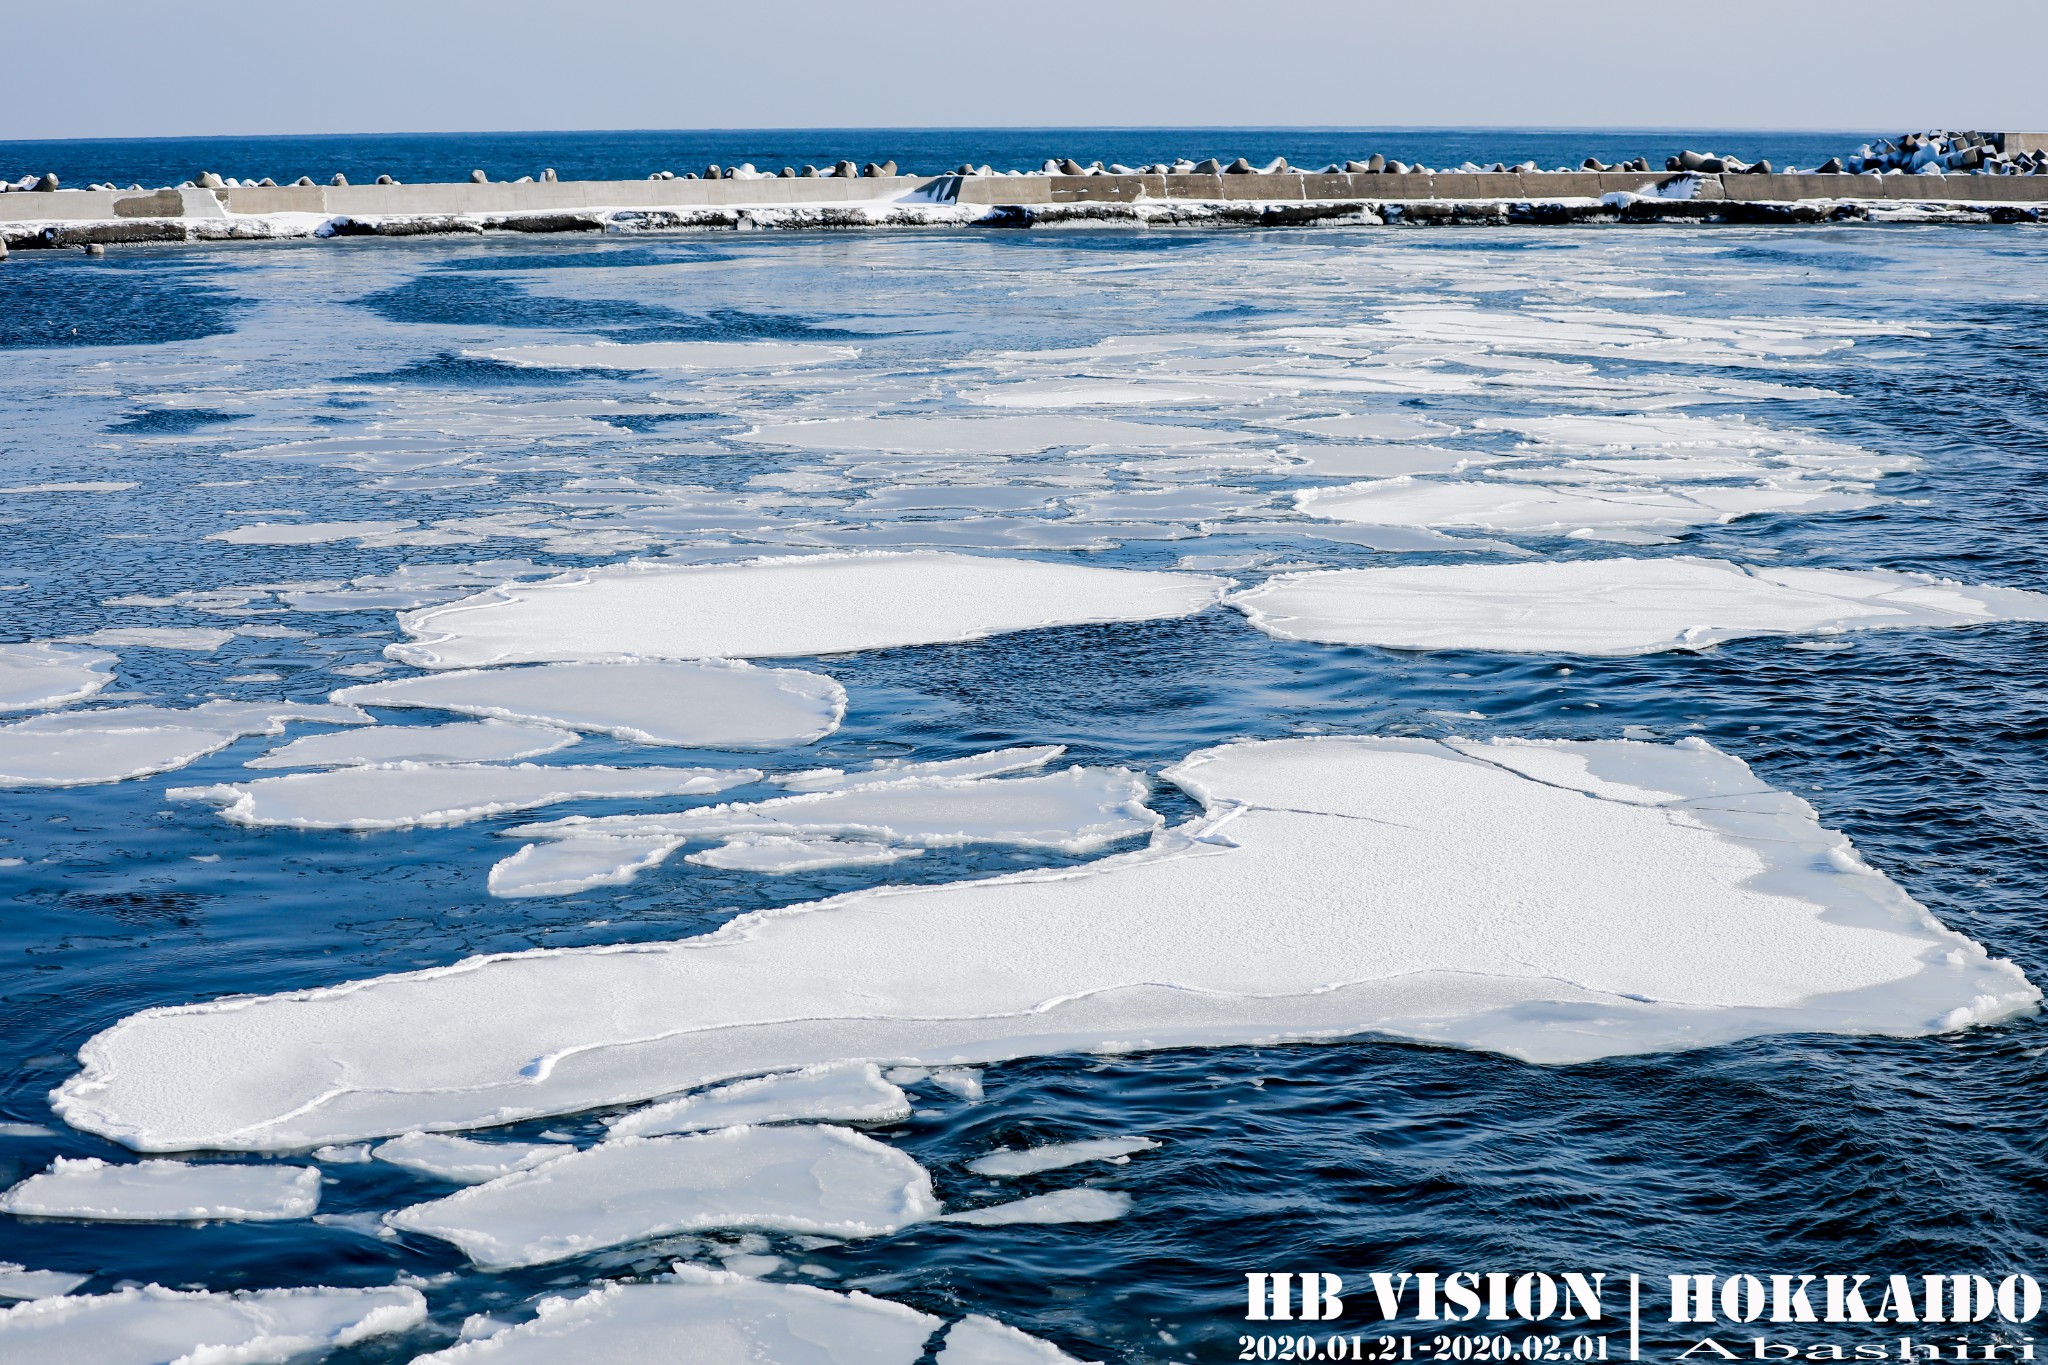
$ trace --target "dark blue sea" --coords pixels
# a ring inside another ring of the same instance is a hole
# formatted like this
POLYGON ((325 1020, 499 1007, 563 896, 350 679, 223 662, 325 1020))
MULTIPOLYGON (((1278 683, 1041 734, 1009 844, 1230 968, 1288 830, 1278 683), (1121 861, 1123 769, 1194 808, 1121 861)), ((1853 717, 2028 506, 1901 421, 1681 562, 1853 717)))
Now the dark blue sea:
POLYGON ((1878 135, 1894 136, 1906 130, 1823 132, 1781 130, 1393 128, 995 128, 991 129, 864 129, 467 133, 0 141, 0 180, 54 172, 63 183, 176 184, 208 170, 240 179, 273 178, 282 184, 306 174, 323 183, 338 173, 359 184, 386 173, 403 182, 465 180, 475 168, 504 181, 553 167, 564 180, 641 179, 656 171, 703 173, 707 166, 751 163, 761 170, 894 160, 905 173, 948 173, 964 163, 1030 171, 1057 157, 1131 165, 1245 156, 1260 166, 1282 155, 1294 166, 1315 167, 1380 153, 1391 159, 1436 166, 1533 160, 1546 169, 1578 165, 1589 155, 1610 163, 1647 155, 1655 167, 1685 148, 1811 167, 1878 135))
MULTIPOLYGON (((981 479, 991 472, 761 448, 734 439, 751 423, 821 415, 963 411, 963 387, 1094 372, 1072 353, 1113 338, 1169 340, 1221 365, 1255 335, 1281 327, 1376 327, 1397 306, 1866 326, 1852 346, 1674 365, 1649 354, 1549 352, 1558 388, 1441 385, 1351 398, 1285 394, 1176 409, 1170 420, 1230 429, 1238 451, 1273 447, 1276 421, 1352 410, 1430 416, 1460 429, 1437 443, 1505 455, 1515 439, 1478 419, 1611 412, 1629 405, 1581 381, 1723 386, 1684 411, 1754 421, 1921 463, 1876 481, 1867 507, 1751 516, 1632 547, 1545 534, 1506 537, 1542 558, 1693 554, 1785 565, 1897 569, 2048 592, 2048 238, 2033 228, 1860 224, 1795 228, 903 231, 343 243, 19 253, 0 265, 0 486, 106 482, 130 488, 0 493, 0 640, 50 639, 134 626, 238 631, 213 649, 120 644, 117 680, 90 705, 321 698, 377 672, 398 634, 391 610, 290 611, 275 592, 425 566, 520 558, 569 569, 664 553, 711 561, 785 552, 824 525, 916 542, 945 511, 882 516, 854 506, 864 488, 981 479), (522 344, 765 339, 850 347, 855 358, 769 380, 502 363, 478 353, 522 344), (765 528, 652 530, 597 495, 641 478, 741 501, 765 528), (449 531, 443 543, 246 545, 206 537, 254 523, 403 523, 449 531), (427 437, 412 458, 283 459, 251 453, 315 437, 427 437), (1741 397, 1758 380, 1837 396, 1741 397)), ((914 1118, 877 1134, 927 1165, 946 1198, 978 1197, 963 1161, 992 1147, 1139 1131, 1162 1147, 1086 1177, 1135 1200, 1113 1223, 926 1229, 803 1252, 823 1279, 950 1317, 985 1312, 1090 1361, 1235 1361, 1248 1271, 1422 1269, 1999 1275, 2048 1271, 2048 1026, 2037 1018, 1915 1040, 1809 1033, 1561 1067, 1385 1040, 1042 1058, 989 1067, 978 1105, 923 1090, 914 1118)), ((1829 652, 1763 639, 1626 659, 1338 647, 1269 639, 1221 607, 1177 621, 1059 629, 791 662, 836 677, 851 695, 845 726, 813 747, 686 759, 780 770, 1058 742, 1072 761, 1158 769, 1223 739, 1308 734, 1703 737, 1795 794, 1944 922, 2048 982, 2048 627, 1860 632, 1829 652)), ((520 901, 485 894, 512 823, 637 806, 589 801, 450 827, 364 834, 240 828, 165 789, 239 780, 276 739, 251 737, 177 770, 125 782, 0 792, 0 1188, 67 1156, 133 1157, 54 1118, 47 1101, 88 1037, 140 1009, 444 965, 481 952, 678 939, 748 911, 888 882, 936 882, 1084 859, 1022 849, 941 848, 908 863, 770 877, 672 861, 626 885, 520 901)), ((891 156, 909 168, 1217 155, 1575 161, 1696 148, 1808 162, 1849 148, 1868 134, 1383 129, 621 133, 0 143, 0 171, 156 184, 195 174, 508 178, 553 164, 565 179, 891 156)), ((431 1238, 374 1236, 363 1221, 130 1225, 0 1218, 0 1260, 90 1275, 84 1293, 149 1282, 188 1288, 421 1284, 429 1323, 336 1353, 337 1362, 400 1361, 448 1344, 470 1313, 520 1321, 537 1295, 661 1270, 673 1254, 641 1248, 524 1272, 483 1273, 431 1238)), ((1236 555, 1243 583, 1283 569, 1451 561, 1455 552, 1390 553, 1274 530, 1231 535, 1225 522, 1120 529, 1100 548, 989 551, 1146 569, 1236 555)), ((1310 481, 1241 466, 1144 475, 1126 459, 1063 450, 998 470, 996 480, 1085 475, 1090 488, 1223 487, 1277 503, 1310 481)), ((322 1214, 372 1216, 450 1188, 376 1162, 327 1164, 322 1214)), ((597 736, 561 761, 638 764, 650 751, 597 736)), ((1693 1337, 1652 1320, 1645 1358, 1669 1359, 1693 1337)), ((511 1134, 597 1131, 588 1116, 518 1125, 511 1134)), ((1065 1170, 1017 1182, 1022 1194, 1076 1183, 1065 1170)), ((1153 806, 1177 821, 1194 803, 1164 787, 1153 806)), ((1454 368, 1414 349, 1369 362, 1454 368)), ((1057 524, 1058 509, 994 514, 1057 524)))

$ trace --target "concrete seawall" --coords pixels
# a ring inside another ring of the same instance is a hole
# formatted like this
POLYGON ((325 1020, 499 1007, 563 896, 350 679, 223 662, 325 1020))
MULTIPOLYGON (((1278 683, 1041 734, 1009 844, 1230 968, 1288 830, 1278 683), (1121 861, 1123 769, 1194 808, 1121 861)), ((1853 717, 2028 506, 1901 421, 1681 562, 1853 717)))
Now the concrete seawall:
POLYGON ((399 184, 0 193, 0 239, 13 248, 104 243, 522 231, 594 231, 700 227, 1019 226, 1065 221, 1301 224, 1320 221, 1380 222, 1801 221, 1835 218, 2034 222, 2048 205, 2048 175, 1667 174, 1630 172, 1051 175, 399 184))

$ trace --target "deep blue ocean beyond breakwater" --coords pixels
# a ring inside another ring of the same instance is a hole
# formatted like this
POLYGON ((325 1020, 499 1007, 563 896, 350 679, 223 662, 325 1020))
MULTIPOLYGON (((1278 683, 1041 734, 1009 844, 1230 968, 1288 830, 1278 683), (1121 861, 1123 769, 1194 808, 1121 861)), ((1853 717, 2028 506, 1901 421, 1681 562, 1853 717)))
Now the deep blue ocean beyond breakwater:
MULTIPOLYGON (((1231 431, 1230 453, 1337 445, 1283 424, 1365 411, 1443 422, 1437 446, 1524 459, 1498 421, 1641 410, 1589 383, 1721 385, 1694 412, 1920 461, 1877 479, 1868 505, 1664 529, 1656 544, 1489 531, 1546 560, 1705 555, 1767 565, 1900 570, 2048 592, 2048 241, 2030 230, 1834 226, 1551 235, 1535 230, 790 234, 593 241, 439 241, 361 248, 24 253, 0 266, 0 485, 0 611, 0 640, 48 639, 135 628, 239 633, 177 647, 113 642, 117 679, 91 705, 321 699, 392 668, 393 608, 289 610, 279 597, 418 566, 513 560, 580 569, 644 554, 713 563, 825 544, 888 548, 952 534, 982 552, 1125 568, 1214 568, 1246 584, 1296 569, 1474 561, 1455 547, 1391 553, 1278 525, 1294 490, 1343 482, 1191 453, 1169 474, 1063 447, 993 466, 946 455, 772 449, 742 440, 751 424, 874 414, 987 415, 968 391, 1096 373, 1108 338, 1176 345, 1174 384, 1222 384, 1275 329, 1355 329, 1356 363, 1409 374, 1366 396, 1230 392, 1168 408, 1078 412, 1231 431), (1671 363, 1564 338, 1513 355, 1558 388, 1479 386, 1436 343, 1375 333, 1396 310, 1437 306, 1503 319, 1763 319, 1866 327, 1851 346, 1671 363), (846 358, 769 377, 613 368, 599 355, 520 364, 487 351, 659 341, 841 346, 846 358), (1177 489, 1240 499, 1239 511, 1105 517, 1086 549, 971 538, 1076 527, 1068 498, 1177 489), (877 489, 977 488, 977 506, 883 512, 877 489), (206 538, 254 524, 367 527, 293 545, 206 538), (701 518, 650 519, 635 487, 688 487, 701 518), (1029 486, 1054 500, 1019 511, 990 489, 1029 486)), ((2048 1027, 2039 1017, 1915 1040, 1805 1033, 1561 1067, 1386 1040, 1044 1058, 989 1066, 980 1104, 921 1089, 913 1116, 876 1134, 928 1167, 949 1204, 987 1197, 962 1163, 993 1148, 1135 1132, 1163 1145, 1085 1179, 1133 1197, 1129 1216, 1090 1225, 925 1228, 792 1252, 772 1277, 875 1294, 949 1317, 985 1312, 1093 1361, 1234 1360, 1248 1269, 1464 1268, 1949 1273, 2048 1270, 2048 1027)), ((1158 770, 1212 743, 1309 734, 1705 739, 1800 798, 1944 922, 2047 982, 2048 627, 1852 632, 1818 651, 1767 638, 1630 658, 1336 646, 1270 638, 1217 607, 1179 620, 1074 627, 782 662, 830 675, 849 693, 844 726, 817 744, 764 752, 664 751, 588 735, 559 762, 798 769, 1062 743, 1068 762, 1158 770)), ((911 861, 772 876, 673 860, 626 883, 558 897, 492 898, 484 880, 515 823, 678 803, 581 801, 456 826, 367 833, 242 828, 165 789, 250 780, 246 763, 282 741, 252 736, 174 771, 107 785, 5 791, 0 804, 0 1186, 68 1157, 130 1155, 53 1117, 47 1099, 87 1038, 139 1009, 441 966, 480 952, 675 940, 757 910, 857 889, 1088 862, 1047 848, 938 847, 911 861)), ((1434 160, 1664 156, 1684 144, 1810 163, 1863 139, 1842 134, 1004 132, 599 134, 0 145, 0 168, 154 184, 196 173, 426 180, 558 170, 568 178, 888 155, 921 170, 969 159, 1285 155, 1302 165, 1376 150, 1434 160)), ((447 1343, 470 1313, 522 1320, 533 1299, 739 1245, 639 1246, 540 1268, 486 1274, 432 1238, 378 1236, 374 1216, 451 1188, 378 1161, 323 1161, 322 1222, 126 1224, 0 1218, 0 1260, 91 1275, 87 1288, 422 1284, 430 1324, 338 1352, 335 1361, 398 1361, 447 1343)), ((594 1118, 522 1122, 504 1135, 596 1137, 594 1118)), ((1163 783, 1149 803, 1171 822, 1197 807, 1163 783)), ((1080 1183, 1071 1169, 1011 1182, 1026 1195, 1080 1183)))

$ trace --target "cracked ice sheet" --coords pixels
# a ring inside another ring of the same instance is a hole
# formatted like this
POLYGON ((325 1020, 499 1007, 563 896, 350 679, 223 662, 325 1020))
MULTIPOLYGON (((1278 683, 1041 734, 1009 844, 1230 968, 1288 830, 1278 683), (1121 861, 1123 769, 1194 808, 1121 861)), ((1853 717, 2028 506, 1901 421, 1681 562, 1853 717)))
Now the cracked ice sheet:
POLYGON ((0 645, 0 712, 61 706, 92 696, 113 681, 111 666, 119 661, 116 655, 89 649, 73 648, 46 642, 0 645))
MULTIPOLYGON (((693 839, 742 840, 767 836, 816 841, 833 836, 859 836, 911 849, 991 843, 1050 848, 1073 854, 1093 851, 1118 840, 1153 832, 1163 821, 1144 804, 1147 782, 1128 768, 1076 768, 1032 778, 964 777, 940 774, 901 776, 754 803, 730 804, 677 814, 577 817, 505 831, 512 837, 540 838, 494 866, 489 877, 490 894, 507 897, 564 894, 591 886, 621 884, 693 839)), ((695 860, 714 866, 746 866, 746 860, 730 854, 695 860)), ((832 863, 856 861, 847 850, 818 850, 838 853, 832 863)))
POLYGON ((1440 482, 1403 478, 1298 492, 1294 500, 1302 515, 1355 524, 1426 528, 1478 529, 1517 533, 1559 532, 1588 527, 1679 527, 1729 523, 1742 517, 1772 512, 1825 512, 1872 506, 1879 499, 1862 492, 1824 484, 1802 486, 1794 479, 1780 486, 1698 487, 1685 490, 1594 490, 1484 481, 1440 482))
POLYGON ((526 345, 471 352, 467 353, 525 367, 633 370, 750 370, 826 364, 857 359, 859 352, 850 347, 772 343, 680 342, 618 343, 602 342, 587 344, 526 345))
POLYGON ((578 743, 576 735, 554 727, 488 721, 430 726, 382 726, 303 737, 246 762, 244 766, 257 769, 373 765, 401 762, 428 763, 456 763, 510 760, 539 756, 578 743))
POLYGON ((313 1215, 320 1197, 320 1173, 316 1168, 284 1165, 244 1165, 153 1160, 128 1165, 112 1164, 95 1158, 73 1159, 59 1157, 49 1169, 26 1179, 0 1195, 0 1213, 81 1221, 270 1221, 302 1219, 313 1215))
POLYGON ((649 661, 629 663, 555 663, 532 667, 457 671, 348 687, 332 694, 332 700, 362 706, 422 707, 592 731, 643 744, 721 748, 767 749, 814 742, 838 728, 846 708, 846 693, 835 680, 820 674, 787 668, 758 668, 744 663, 649 661))
POLYGON ((1281 575, 1229 599, 1257 628, 1277 638, 1407 649, 1459 649, 1616 656, 1702 648, 1745 637, 1838 633, 1856 629, 1951 628, 2009 620, 2048 620, 2048 595, 1890 571, 1759 567, 1686 555, 1661 558, 1367 568, 1281 575))
MULTIPOLYGON (((675 1275, 646 1283, 610 1283, 575 1298, 553 1296, 540 1300, 535 1320, 419 1358, 414 1365, 555 1365, 567 1361, 678 1361, 678 1342, 685 1342, 693 1365, 915 1365, 942 1320, 902 1305, 856 1292, 843 1294, 802 1285, 776 1284, 729 1273, 678 1265, 675 1275)), ((973 1355, 952 1365, 1057 1365, 1056 1357, 1023 1355, 1019 1349, 1008 1356, 973 1355)), ((1024 1336, 1025 1341, 1049 1350, 1049 1345, 1024 1336)))
POLYGON ((398 622, 412 639, 386 648, 393 660, 432 669, 547 660, 691 659, 799 656, 979 639, 1006 632, 1063 625, 1166 619, 1193 615, 1217 601, 1225 581, 1211 577, 932 552, 817 555, 681 568, 643 560, 574 574, 536 584, 510 584, 448 605, 402 614, 398 622))
POLYGON ((893 1122, 910 1117, 911 1105, 903 1089, 885 1080, 874 1063, 851 1066, 821 1066, 749 1080, 661 1103, 608 1120, 612 1137, 647 1136, 749 1125, 789 1122, 893 1122))
POLYGON ((1558 1064, 1795 1031, 1913 1036, 1999 1021, 2037 1008, 2040 993, 2012 966, 1944 926, 1818 822, 1812 808, 1701 741, 1500 741, 1461 748, 1419 739, 1320 738, 1235 744, 1197 753, 1165 775, 1201 799, 1206 813, 1136 852, 1085 865, 946 885, 878 889, 738 917, 713 933, 675 943, 524 952, 319 989, 144 1011, 93 1037, 52 1103, 68 1123, 139 1149, 291 1150, 409 1130, 475 1127, 630 1102, 736 1076, 837 1061, 967 1064, 1083 1050, 1215 1046, 1378 1033, 1558 1064), (1542 761, 1541 781, 1513 770, 1542 761))
POLYGON ((168 799, 205 801, 217 805, 222 818, 239 825, 364 831, 456 825, 505 813, 578 799, 610 799, 709 794, 761 779, 759 770, 693 768, 395 763, 357 766, 202 787, 173 787, 166 792, 168 799))
POLYGON ((274 1365, 410 1328, 426 1318, 425 1300, 415 1288, 297 1288, 225 1293, 175 1291, 152 1284, 103 1295, 48 1298, 0 1312, 0 1357, 15 1365, 200 1365, 215 1361, 246 1365, 274 1365))
POLYGON ((54 713, 0 726, 0 787, 59 787, 110 783, 177 769, 249 735, 279 735, 291 720, 367 725, 371 717, 353 707, 319 704, 218 701, 187 709, 140 706, 54 713))
POLYGON ((883 1235, 937 1216, 941 1209, 924 1168, 901 1152, 845 1128, 807 1127, 740 1127, 692 1136, 621 1138, 386 1216, 389 1226, 455 1243, 481 1268, 517 1268, 577 1257, 606 1248, 678 1233, 737 1227, 817 1234, 850 1239, 883 1235))

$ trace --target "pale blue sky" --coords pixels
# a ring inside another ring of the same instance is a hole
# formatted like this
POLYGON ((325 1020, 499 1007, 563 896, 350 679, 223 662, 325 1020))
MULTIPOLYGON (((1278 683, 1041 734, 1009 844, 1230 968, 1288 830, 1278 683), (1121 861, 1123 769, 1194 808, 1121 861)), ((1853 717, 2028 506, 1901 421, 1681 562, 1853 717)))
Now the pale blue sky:
POLYGON ((14 4, 1 31, 0 138, 595 128, 1102 125, 1465 125, 2048 129, 2048 0, 1977 0, 1965 6, 1879 0, 1405 0, 1237 0, 1016 0, 1000 5, 952 0, 649 2, 642 0, 331 0, 320 4, 216 0, 94 0, 89 5, 14 4))

